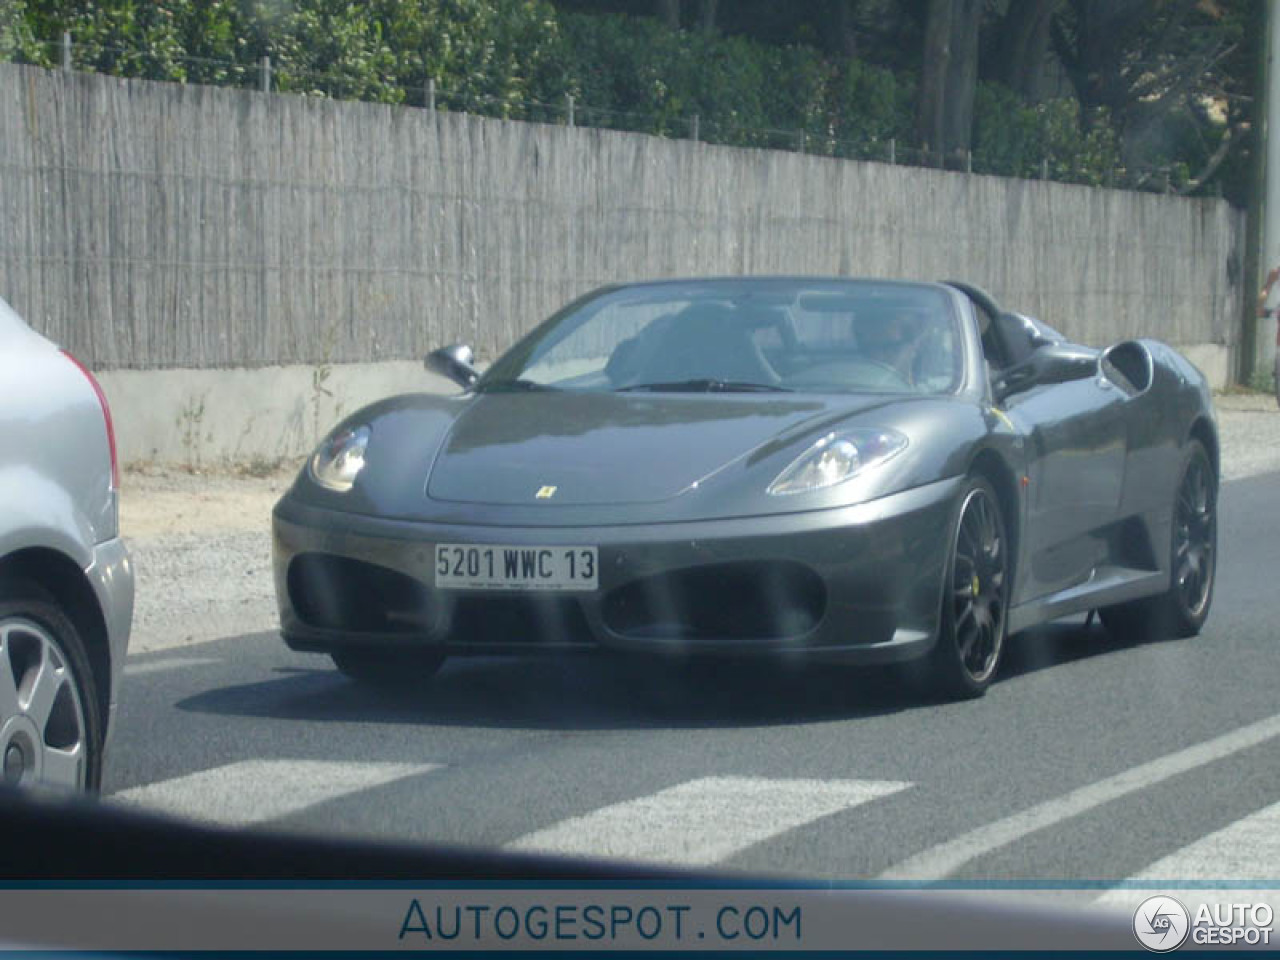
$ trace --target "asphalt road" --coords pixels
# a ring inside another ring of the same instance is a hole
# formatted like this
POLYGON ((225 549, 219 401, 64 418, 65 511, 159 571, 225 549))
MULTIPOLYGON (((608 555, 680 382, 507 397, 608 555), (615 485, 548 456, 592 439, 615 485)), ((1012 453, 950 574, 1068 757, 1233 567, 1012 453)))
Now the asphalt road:
POLYGON ((1200 638, 1131 646, 1077 620, 1015 637, 996 685, 979 701, 937 705, 913 700, 879 670, 737 666, 716 673, 606 658, 455 660, 413 695, 389 697, 345 681, 324 658, 292 653, 272 634, 254 634, 130 658, 103 792, 110 802, 144 806, 219 823, 617 857, 805 877, 1109 881, 1140 877, 1260 882, 1280 878, 1280 473, 1224 484, 1221 497, 1219 577, 1213 612, 1200 638))

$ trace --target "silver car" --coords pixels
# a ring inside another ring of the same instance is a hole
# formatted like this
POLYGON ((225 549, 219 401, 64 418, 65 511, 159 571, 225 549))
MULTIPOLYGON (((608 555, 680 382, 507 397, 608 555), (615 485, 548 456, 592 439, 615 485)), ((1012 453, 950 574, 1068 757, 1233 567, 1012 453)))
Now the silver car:
POLYGON ((92 791, 98 788, 132 621, 134 582, 130 559, 118 530, 119 473, 109 407, 98 383, 78 361, 32 330, 0 299, 0 759, 4 784, 92 791))

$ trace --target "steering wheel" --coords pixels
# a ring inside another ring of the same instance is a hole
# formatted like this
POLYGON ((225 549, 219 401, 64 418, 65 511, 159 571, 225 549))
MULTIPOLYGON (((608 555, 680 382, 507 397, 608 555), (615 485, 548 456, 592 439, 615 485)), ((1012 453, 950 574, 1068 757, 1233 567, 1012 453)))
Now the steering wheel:
POLYGON ((896 383, 894 385, 910 388, 914 388, 914 384, 913 379, 889 363, 866 357, 861 357, 859 362, 879 369, 889 374, 896 383))

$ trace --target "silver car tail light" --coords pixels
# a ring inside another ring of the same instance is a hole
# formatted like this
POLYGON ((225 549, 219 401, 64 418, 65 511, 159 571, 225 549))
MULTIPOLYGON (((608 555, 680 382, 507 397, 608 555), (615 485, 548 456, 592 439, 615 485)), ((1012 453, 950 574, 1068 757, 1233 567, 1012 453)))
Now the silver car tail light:
POLYGON ((99 402, 104 419, 110 455, 111 473, 111 488, 114 492, 120 489, 120 471, 113 422, 108 401, 100 385, 88 368, 69 352, 63 349, 62 353, 77 367, 90 383, 99 402))

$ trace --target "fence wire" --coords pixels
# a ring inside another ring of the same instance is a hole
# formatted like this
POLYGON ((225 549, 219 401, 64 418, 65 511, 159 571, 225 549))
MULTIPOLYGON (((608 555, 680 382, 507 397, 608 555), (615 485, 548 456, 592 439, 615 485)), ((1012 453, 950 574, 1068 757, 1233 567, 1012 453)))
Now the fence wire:
MULTIPOLYGON (((526 122, 643 133, 666 138, 737 147, 777 150, 865 162, 876 162, 1023 179, 1036 179, 1159 193, 1176 193, 1187 187, 1189 175, 1185 167, 1175 164, 1147 167, 1116 165, 1100 175, 1075 168, 1067 159, 1047 152, 1037 158, 1001 162, 984 158, 980 152, 960 151, 944 154, 891 138, 842 138, 837 130, 789 129, 745 126, 682 111, 649 112, 625 111, 589 104, 570 94, 556 103, 476 91, 444 89, 430 79, 407 86, 400 77, 387 73, 374 79, 340 70, 314 71, 273 64, 268 56, 256 61, 240 61, 77 42, 66 35, 61 43, 37 41, 27 45, 45 53, 43 58, 14 53, 13 62, 163 82, 207 85, 351 101, 383 103, 526 122)), ((1221 197, 1221 185, 1215 182, 1209 190, 1221 197)))

